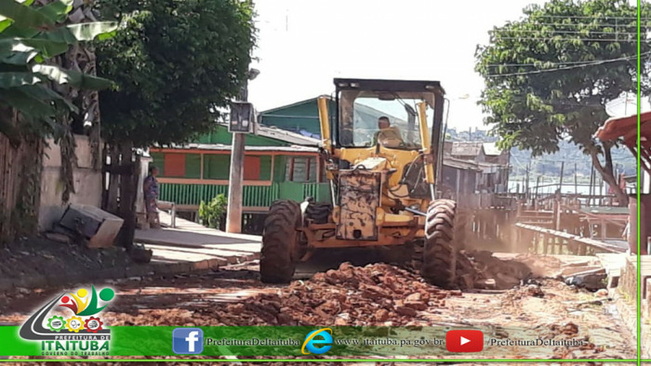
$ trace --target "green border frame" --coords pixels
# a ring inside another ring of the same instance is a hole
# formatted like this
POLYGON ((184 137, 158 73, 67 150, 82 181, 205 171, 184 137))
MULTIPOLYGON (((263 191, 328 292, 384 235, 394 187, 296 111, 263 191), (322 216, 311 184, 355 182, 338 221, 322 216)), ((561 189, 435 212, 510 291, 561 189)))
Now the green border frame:
MULTIPOLYGON (((636 341, 637 345, 637 364, 641 366, 642 358, 641 337, 642 333, 641 312, 642 303, 641 292, 642 287, 641 280, 641 253, 640 220, 640 201, 641 195, 640 191, 641 185, 641 151, 640 153, 641 141, 640 135, 641 131, 641 79, 640 75, 641 63, 641 0, 637 0, 637 66, 637 104, 636 108, 637 118, 637 132, 636 136, 637 154, 637 159, 636 164, 637 168, 636 209, 637 253, 636 257, 637 263, 637 296, 636 313, 637 317, 636 321, 637 333, 636 341)), ((647 239, 645 238, 645 249, 647 239)))
MULTIPOLYGON (((127 363, 138 362, 146 363, 153 362, 186 362, 190 361, 201 362, 248 362, 252 363, 273 362, 395 362, 413 363, 417 362, 436 363, 468 363, 472 362, 491 363, 580 363, 594 362, 609 363, 626 363, 637 362, 638 366, 643 362, 651 362, 651 359, 641 359, 641 332, 642 328, 641 319, 641 292, 642 286, 640 281, 641 277, 641 238, 639 228, 637 232, 637 301, 636 308, 637 322, 636 326, 637 330, 636 347, 637 359, 480 359, 397 359, 310 359, 306 358, 284 359, 239 359, 235 360, 221 359, 180 358, 172 359, 121 359, 117 358, 111 359, 0 359, 0 363, 65 362, 82 362, 86 363, 107 362, 123 362, 127 363)), ((636 138, 637 148, 637 179, 636 200, 640 202, 641 170, 641 157, 640 153, 641 141, 640 137, 641 129, 641 80, 639 71, 641 67, 641 0, 637 0, 637 105, 637 134, 636 138)), ((637 228, 640 227, 640 205, 637 204, 637 228)))

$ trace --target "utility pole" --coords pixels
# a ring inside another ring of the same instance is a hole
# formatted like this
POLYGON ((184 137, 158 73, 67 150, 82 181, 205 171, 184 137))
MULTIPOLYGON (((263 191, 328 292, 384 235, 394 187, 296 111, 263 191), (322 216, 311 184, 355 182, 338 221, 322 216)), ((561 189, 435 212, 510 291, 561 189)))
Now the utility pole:
POLYGON ((538 175, 536 179, 535 196, 536 201, 539 197, 539 188, 541 176, 542 175, 538 175))
POLYGON ((575 163, 575 171, 574 178, 575 194, 578 195, 578 178, 577 163, 575 163))
MULTIPOLYGON (((241 233, 242 211, 243 185, 243 175, 245 152, 246 133, 242 132, 232 132, 232 145, 230 169, 227 212, 226 231, 229 233, 241 233)), ((248 82, 256 77, 259 71, 253 69, 248 72, 247 78, 240 94, 241 101, 248 102, 248 82)))
MULTIPOLYGON (((242 202, 243 190, 243 172, 245 149, 245 143, 246 137, 245 133, 241 133, 233 132, 229 182, 227 214, 226 231, 229 233, 241 233, 242 202)), ((246 92, 243 92, 241 97, 242 101, 246 101, 246 92)), ((245 85, 245 89, 248 87, 245 85)))
POLYGON ((561 164, 560 176, 559 189, 559 193, 562 192, 562 188, 564 173, 564 160, 561 164))
POLYGON ((529 189, 529 179, 530 179, 529 175, 531 167, 531 162, 529 162, 526 168, 526 172, 525 193, 525 200, 528 200, 530 195, 529 194, 530 190, 529 189))
POLYGON ((595 171, 594 164, 592 164, 591 167, 590 180, 589 195, 587 203, 588 206, 591 206, 592 202, 593 195, 596 195, 596 189, 594 188, 595 178, 595 171))
POLYGON ((554 222, 555 230, 559 231, 561 226, 560 224, 561 220, 561 213, 562 209, 561 202, 561 198, 564 170, 564 162, 562 162, 561 169, 559 187, 555 195, 554 204, 554 222))

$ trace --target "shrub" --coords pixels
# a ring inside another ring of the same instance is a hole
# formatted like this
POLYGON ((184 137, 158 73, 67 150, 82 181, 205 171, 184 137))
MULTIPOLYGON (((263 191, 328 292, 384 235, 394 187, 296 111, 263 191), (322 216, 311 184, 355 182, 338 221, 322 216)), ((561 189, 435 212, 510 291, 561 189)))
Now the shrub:
POLYGON ((203 225, 213 228, 219 228, 221 219, 223 218, 226 213, 227 207, 227 199, 224 194, 220 194, 215 197, 208 203, 206 203, 202 200, 200 204, 199 211, 199 217, 203 225))

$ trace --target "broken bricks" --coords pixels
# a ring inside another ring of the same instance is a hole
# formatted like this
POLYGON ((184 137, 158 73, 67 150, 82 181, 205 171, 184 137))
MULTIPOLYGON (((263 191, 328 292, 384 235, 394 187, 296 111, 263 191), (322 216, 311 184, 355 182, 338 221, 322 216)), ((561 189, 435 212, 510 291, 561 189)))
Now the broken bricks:
POLYGON ((345 262, 336 270, 315 274, 310 280, 294 282, 274 293, 261 293, 253 297, 247 298, 239 303, 200 309, 191 320, 199 325, 299 325, 332 324, 336 326, 355 326, 390 323, 396 326, 404 326, 418 320, 419 312, 444 306, 444 299, 449 296, 449 292, 423 282, 420 277, 408 271, 384 264, 375 264, 364 267, 354 267, 345 262), (207 324, 199 324, 200 319, 210 319, 207 324))

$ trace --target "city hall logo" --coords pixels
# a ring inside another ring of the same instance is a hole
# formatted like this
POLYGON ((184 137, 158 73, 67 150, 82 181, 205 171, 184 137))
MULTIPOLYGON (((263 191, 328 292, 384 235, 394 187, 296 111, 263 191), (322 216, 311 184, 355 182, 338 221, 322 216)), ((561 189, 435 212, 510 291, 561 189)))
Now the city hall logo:
POLYGON ((61 294, 51 300, 30 317, 22 326, 19 333, 20 337, 26 340, 37 341, 41 343, 41 355, 52 355, 103 356, 109 354, 110 332, 98 315, 116 295, 112 288, 104 288, 98 293, 93 285, 90 291, 82 287, 74 292, 61 294), (65 316, 52 314, 53 311, 62 309, 65 316))

